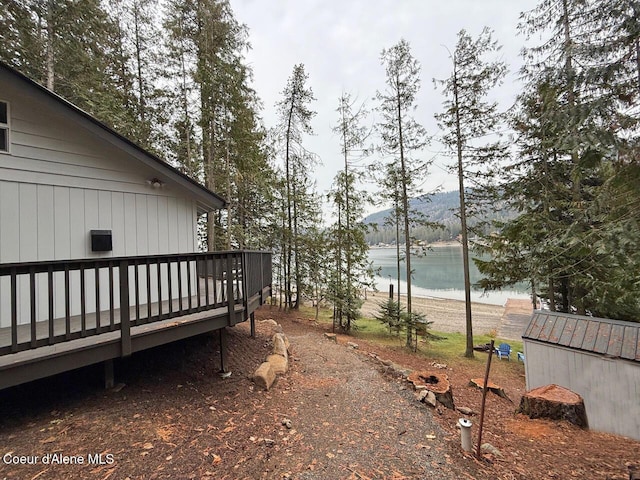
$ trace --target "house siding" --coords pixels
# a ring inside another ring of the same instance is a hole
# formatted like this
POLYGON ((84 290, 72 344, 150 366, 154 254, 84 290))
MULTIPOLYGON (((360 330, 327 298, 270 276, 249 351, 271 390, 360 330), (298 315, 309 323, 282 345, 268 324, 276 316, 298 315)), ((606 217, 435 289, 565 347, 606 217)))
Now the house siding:
POLYGON ((524 345, 526 360, 526 385, 528 390, 550 384, 556 384, 572 390, 583 397, 590 429, 617 434, 640 440, 640 374, 640 365, 636 362, 575 350, 569 348, 532 341, 525 338, 524 345))
MULTIPOLYGON (((65 108, 47 108, 27 85, 11 81, 0 70, 0 90, 11 103, 11 153, 0 155, 0 263, 4 263, 196 252, 197 248, 196 233, 198 213, 198 202, 187 189, 171 182, 164 182, 162 188, 153 188, 148 181, 156 176, 147 166, 131 157, 123 150, 91 132, 65 108), (108 252, 91 252, 90 233, 92 229, 112 230, 113 251, 108 252)), ((29 299, 27 278, 18 280, 18 323, 28 323, 29 299)), ((46 278, 39 276, 36 280, 37 320, 43 320, 48 316, 46 278)), ((95 277, 93 272, 86 272, 85 279, 87 314, 95 310, 95 277)), ((72 273, 71 316, 79 313, 79 272, 72 273)), ((54 289, 54 312, 57 317, 64 315, 64 301, 62 289, 54 289)), ((10 304, 0 304, 0 327, 10 326, 10 304)), ((11 280, 3 277, 0 281, 0 298, 7 298, 11 280)), ((108 304, 108 291, 100 290, 100 306, 108 304)), ((103 268, 99 273, 102 285, 106 285, 108 270, 103 268)), ((63 285, 63 274, 55 274, 54 282, 63 285)))
POLYGON ((196 251, 194 235, 197 219, 197 204, 187 199, 137 194, 4 181, 0 180, 0 263, 6 263, 84 258, 173 253, 186 253, 196 251), (91 229, 108 229, 113 231, 113 252, 91 252, 90 233, 91 229))
MULTIPOLYGON (((170 253, 186 253, 195 251, 194 233, 197 216, 195 203, 186 199, 127 194, 86 189, 58 187, 0 181, 0 263, 8 263, 82 258, 144 255, 170 253), (90 229, 113 229, 113 252, 91 252, 90 229), (166 207, 157 208, 160 203, 166 207)), ((18 283, 19 323, 28 323, 29 299, 27 278, 21 278, 18 283)), ((37 319, 47 319, 48 298, 45 275, 39 275, 37 281, 37 319)), ((88 312, 95 311, 95 278, 88 271, 85 278, 88 312)), ((62 289, 54 289, 54 309, 56 317, 64 316, 64 299, 62 289)), ((10 325, 10 304, 0 305, 0 328, 10 325)), ((71 315, 79 314, 80 302, 78 289, 72 287, 71 315)), ((0 296, 5 298, 10 288, 9 277, 0 280, 0 296)), ((100 303, 107 307, 108 291, 104 287, 100 294, 100 303)), ((107 285, 108 271, 104 269, 100 272, 101 285, 107 285)), ((79 273, 73 271, 71 278, 72 286, 80 283, 79 273)), ((57 272, 54 279, 58 284, 63 285, 63 275, 57 272)), ((142 294, 141 301, 146 303, 146 289, 142 294)), ((168 284, 162 284, 163 292, 168 292, 168 284)), ((172 281, 177 282, 177 273, 172 281)), ((152 291, 156 291, 152 282, 152 291)))
POLYGON ((0 74, 3 96, 11 101, 11 153, 0 156, 0 263, 58 259, 187 252, 196 251, 195 233, 198 205, 184 189, 167 181, 160 189, 154 189, 148 182, 153 176, 146 167, 106 141, 93 135, 70 116, 53 109, 44 108, 23 84, 5 81, 0 74), (89 234, 90 229, 111 229, 113 233, 113 252, 96 254, 90 251, 89 234), (150 237, 167 234, 167 241, 150 237), (166 229, 159 229, 164 222, 166 229), (161 204, 167 208, 155 208, 161 204))

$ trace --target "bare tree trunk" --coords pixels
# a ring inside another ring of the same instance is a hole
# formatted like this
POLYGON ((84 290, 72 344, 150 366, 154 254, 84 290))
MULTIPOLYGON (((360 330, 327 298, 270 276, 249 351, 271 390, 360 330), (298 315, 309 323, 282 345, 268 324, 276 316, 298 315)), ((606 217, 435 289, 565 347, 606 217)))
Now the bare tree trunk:
POLYGON ((292 235, 293 229, 292 206, 292 183, 290 151, 291 135, 294 106, 294 99, 292 96, 290 108, 288 114, 286 135, 285 142, 286 191, 287 225, 285 240, 286 250, 285 259, 286 263, 285 272, 285 309, 291 308, 292 296, 292 280, 291 276, 292 262, 292 235))
MULTIPOLYGON (((301 287, 303 284, 301 276, 300 261, 299 251, 300 252, 298 221, 298 200, 297 202, 298 194, 295 183, 294 181, 293 188, 293 249, 294 259, 293 257, 294 269, 294 277, 296 289, 295 303, 293 305, 293 309, 298 310, 301 303, 301 287)), ((297 172, 294 171, 294 178, 297 178, 297 172)))
MULTIPOLYGON (((407 329, 406 346, 411 347, 413 334, 411 326, 412 324, 412 316, 411 279, 412 275, 411 264, 411 242, 409 216, 409 206, 407 188, 407 174, 405 162, 401 102, 399 93, 397 96, 397 110, 398 130, 400 153, 400 164, 401 168, 400 173, 401 197, 405 239, 405 259, 406 269, 407 297, 407 314, 409 321, 407 329)), ((399 77, 396 84, 400 84, 399 77)))
POLYGON ((142 44, 140 32, 139 4, 136 0, 133 5, 134 23, 134 37, 137 72, 138 94, 138 111, 142 129, 140 134, 146 146, 150 143, 146 122, 146 96, 144 86, 144 79, 142 70, 142 44))
POLYGON ((49 90, 54 91, 55 83, 55 58, 54 45, 55 41, 54 20, 55 15, 54 11, 55 7, 55 0, 49 0, 47 12, 47 25, 46 29, 47 33, 46 50, 46 83, 49 90))
POLYGON ((454 70, 453 87, 456 129, 459 191, 461 227, 463 258, 463 265, 465 297, 466 337, 466 342, 465 357, 474 358, 471 298, 471 288, 469 262, 468 233, 467 226, 463 160, 462 147, 461 126, 459 106, 457 70, 456 60, 454 55, 454 70))

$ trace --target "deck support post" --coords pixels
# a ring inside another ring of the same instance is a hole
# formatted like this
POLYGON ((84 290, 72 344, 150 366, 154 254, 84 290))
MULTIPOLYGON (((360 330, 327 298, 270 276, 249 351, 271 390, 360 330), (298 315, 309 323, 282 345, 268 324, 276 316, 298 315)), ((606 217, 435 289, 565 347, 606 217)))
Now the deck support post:
POLYGON ((219 331, 220 361, 220 373, 227 373, 227 335, 226 328, 219 329, 219 331))
POLYGON ((255 338, 256 337, 255 324, 255 314, 253 311, 250 315, 250 334, 251 338, 255 338))
POLYGON ((104 361, 104 371, 105 389, 108 390, 114 388, 115 383, 114 368, 114 364, 113 359, 109 359, 104 361))

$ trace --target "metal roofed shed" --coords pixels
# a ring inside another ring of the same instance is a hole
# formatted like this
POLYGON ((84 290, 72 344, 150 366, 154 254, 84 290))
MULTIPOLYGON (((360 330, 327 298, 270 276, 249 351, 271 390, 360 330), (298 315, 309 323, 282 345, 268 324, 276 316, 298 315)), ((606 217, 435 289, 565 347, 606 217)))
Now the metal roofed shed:
POLYGON ((523 335, 523 339, 526 361, 525 366, 527 390, 550 384, 560 385, 577 393, 584 398, 589 424, 592 429, 630 437, 640 441, 640 323, 630 322, 544 311, 535 311, 523 335))

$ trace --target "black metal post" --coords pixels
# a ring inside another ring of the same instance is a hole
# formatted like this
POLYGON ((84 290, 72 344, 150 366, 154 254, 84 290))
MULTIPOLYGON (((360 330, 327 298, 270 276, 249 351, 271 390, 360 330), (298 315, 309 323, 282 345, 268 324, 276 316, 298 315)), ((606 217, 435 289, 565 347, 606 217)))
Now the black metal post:
POLYGON ((226 328, 220 328, 219 331, 220 356, 220 362, 221 366, 220 371, 222 374, 227 372, 226 364, 227 366, 227 339, 226 328))

